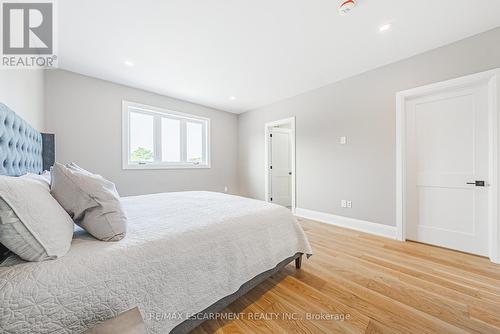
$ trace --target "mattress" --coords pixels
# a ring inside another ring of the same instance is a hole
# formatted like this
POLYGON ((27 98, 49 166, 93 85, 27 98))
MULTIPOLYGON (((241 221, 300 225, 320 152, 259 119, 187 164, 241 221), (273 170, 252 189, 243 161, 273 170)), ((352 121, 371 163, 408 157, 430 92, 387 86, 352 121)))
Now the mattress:
POLYGON ((121 198, 129 221, 127 237, 119 242, 106 242, 98 241, 82 231, 76 231, 70 252, 60 259, 38 263, 29 263, 12 256, 0 266, 0 327, 2 333, 78 333, 133 307, 139 307, 149 333, 166 333, 191 316, 205 309, 222 298, 234 293, 245 283, 261 273, 269 270, 285 259, 297 253, 312 254, 311 248, 303 231, 290 211, 283 207, 241 197, 209 192, 182 192, 156 194, 121 198))

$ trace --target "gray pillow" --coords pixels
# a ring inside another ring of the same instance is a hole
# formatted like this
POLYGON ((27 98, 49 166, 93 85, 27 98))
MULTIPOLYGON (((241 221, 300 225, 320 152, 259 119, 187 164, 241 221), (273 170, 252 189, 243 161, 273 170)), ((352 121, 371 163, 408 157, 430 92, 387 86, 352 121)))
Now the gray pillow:
POLYGON ((51 174, 51 192, 54 197, 69 214, 77 224, 97 239, 105 241, 117 241, 122 239, 126 234, 126 230, 127 220, 121 205, 119 196, 113 183, 105 179, 99 175, 93 174, 83 169, 72 163, 65 166, 57 162, 52 169, 51 174))
POLYGON ((64 210, 50 194, 48 185, 38 181, 26 178, 0 176, 0 243, 26 261, 41 261, 59 258, 66 254, 70 248, 74 227, 73 221, 64 210))

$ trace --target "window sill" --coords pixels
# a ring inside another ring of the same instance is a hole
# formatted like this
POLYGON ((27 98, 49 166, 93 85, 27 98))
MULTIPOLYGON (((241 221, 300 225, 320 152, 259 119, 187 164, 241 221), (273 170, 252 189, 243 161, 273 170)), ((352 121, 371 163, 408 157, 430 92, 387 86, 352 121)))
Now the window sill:
POLYGON ((152 170, 175 169, 209 169, 211 168, 210 164, 197 165, 189 164, 172 165, 160 164, 126 164, 122 166, 123 171, 124 170, 152 170))

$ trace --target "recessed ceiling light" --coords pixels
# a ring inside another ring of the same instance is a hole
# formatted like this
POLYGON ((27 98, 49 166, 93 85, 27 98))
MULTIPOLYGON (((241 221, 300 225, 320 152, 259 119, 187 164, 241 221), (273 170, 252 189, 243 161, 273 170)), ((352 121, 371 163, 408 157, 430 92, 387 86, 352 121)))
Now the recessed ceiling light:
POLYGON ((132 61, 126 60, 122 62, 124 63, 123 64, 130 67, 134 66, 134 63, 132 61))
POLYGON ((229 100, 234 100, 232 101, 236 100, 236 97, 235 96, 231 96, 230 95, 229 100))
POLYGON ((380 25, 379 30, 380 32, 384 32, 390 30, 391 28, 391 24, 385 24, 381 26, 380 25))

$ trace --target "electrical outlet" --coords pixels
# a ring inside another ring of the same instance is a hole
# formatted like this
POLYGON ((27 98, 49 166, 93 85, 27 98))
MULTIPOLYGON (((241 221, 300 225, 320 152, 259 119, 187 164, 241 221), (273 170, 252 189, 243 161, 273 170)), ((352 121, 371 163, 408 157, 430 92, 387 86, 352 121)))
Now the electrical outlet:
POLYGON ((352 208, 352 201, 348 200, 350 201, 347 201, 347 208, 352 208))
POLYGON ((228 186, 225 186, 224 188, 224 192, 227 193, 228 191, 228 186))
POLYGON ((341 200, 341 207, 343 208, 347 208, 347 201, 345 200, 341 200))
POLYGON ((342 136, 339 141, 341 145, 346 145, 347 143, 347 138, 346 136, 342 136))

